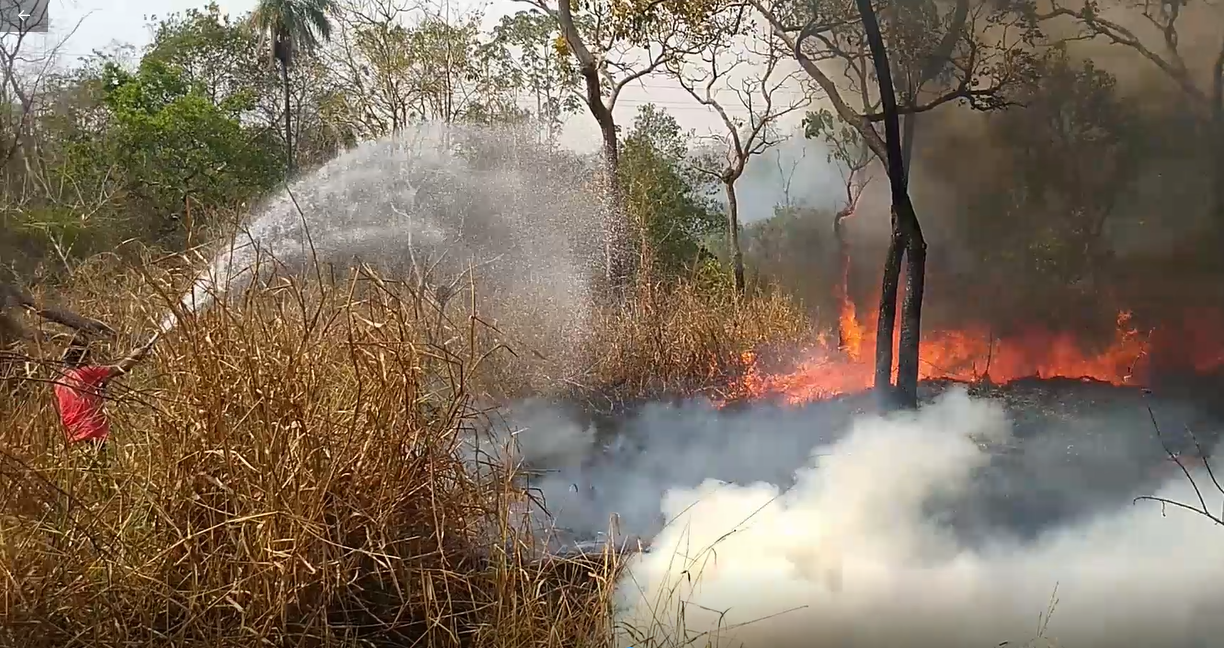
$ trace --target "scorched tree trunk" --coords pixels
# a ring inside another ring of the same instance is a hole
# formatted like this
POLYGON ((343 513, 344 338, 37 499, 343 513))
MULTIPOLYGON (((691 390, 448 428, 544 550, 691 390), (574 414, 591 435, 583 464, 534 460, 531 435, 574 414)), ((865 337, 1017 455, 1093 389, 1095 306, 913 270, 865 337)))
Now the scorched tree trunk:
POLYGON ((898 352, 898 382, 895 396, 901 406, 911 408, 917 407, 917 385, 926 245, 908 192, 898 108, 887 55, 877 18, 870 0, 856 0, 875 67, 884 114, 887 166, 893 205, 893 230, 882 288, 880 320, 877 335, 877 360, 876 373, 877 387, 890 384, 886 377, 891 373, 891 364, 880 367, 881 356, 891 356, 892 331, 895 315, 885 328, 885 300, 895 311, 896 295, 901 256, 896 248, 901 248, 908 259, 906 295, 903 306, 901 340, 898 352), (890 350, 886 353, 880 353, 881 344, 890 350), (895 264, 896 270, 890 277, 890 271, 895 264), (886 378, 881 384, 882 373, 886 378))

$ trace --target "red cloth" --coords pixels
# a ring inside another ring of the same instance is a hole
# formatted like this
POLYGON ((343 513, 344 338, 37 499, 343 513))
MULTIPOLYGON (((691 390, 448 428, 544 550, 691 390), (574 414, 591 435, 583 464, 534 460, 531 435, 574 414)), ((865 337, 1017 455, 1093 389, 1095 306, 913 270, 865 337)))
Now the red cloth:
POLYGON ((66 430, 69 443, 75 443, 85 441, 105 441, 109 433, 109 423, 103 410, 103 394, 107 383, 116 373, 115 367, 106 366, 87 366, 67 371, 55 382, 54 391, 57 399, 61 421, 66 430))

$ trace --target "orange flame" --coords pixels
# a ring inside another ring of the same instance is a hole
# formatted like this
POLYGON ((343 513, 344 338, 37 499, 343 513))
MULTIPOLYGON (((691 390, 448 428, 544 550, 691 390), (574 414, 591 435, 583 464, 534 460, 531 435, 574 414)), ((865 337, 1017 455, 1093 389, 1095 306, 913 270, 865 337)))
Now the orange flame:
POLYGON ((840 304, 839 323, 839 338, 840 350, 851 360, 855 362, 860 361, 864 337, 864 327, 857 321, 855 304, 849 299, 843 297, 840 304))
MULTIPOLYGON (((986 327, 971 327, 961 330, 941 330, 924 333, 920 349, 920 379, 944 378, 970 382, 986 381, 1002 384, 1025 377, 1089 379, 1120 385, 1142 384, 1142 361, 1149 355, 1152 339, 1134 328, 1130 311, 1118 312, 1114 336, 1104 348, 1090 348, 1070 333, 1052 332, 1035 327, 1015 336, 995 337, 986 327)), ((871 388, 874 376, 873 357, 863 358, 862 348, 875 348, 875 329, 858 322, 851 300, 844 300, 839 317, 840 341, 835 349, 820 338, 793 370, 776 374, 762 373, 755 353, 746 353, 742 359, 746 370, 730 389, 732 399, 779 397, 790 404, 799 404, 871 388)), ((1216 345, 1219 351, 1186 359, 1183 365, 1201 373, 1224 366, 1224 346, 1216 345)), ((1205 336, 1207 327, 1201 324, 1189 328, 1184 335, 1205 336)), ((867 321, 876 319, 873 311, 867 321)))

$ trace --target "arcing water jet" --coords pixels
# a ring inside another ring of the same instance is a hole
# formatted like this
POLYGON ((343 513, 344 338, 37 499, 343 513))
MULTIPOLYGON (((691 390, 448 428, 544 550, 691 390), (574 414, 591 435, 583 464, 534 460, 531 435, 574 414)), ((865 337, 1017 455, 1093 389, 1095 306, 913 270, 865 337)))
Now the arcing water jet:
MULTIPOLYGON (((514 295, 491 306, 493 317, 522 318, 523 328, 537 332, 529 342, 562 356, 575 347, 586 326, 591 300, 589 281, 593 245, 597 245, 598 217, 591 208, 599 201, 585 189, 572 161, 563 161, 528 136, 513 130, 423 125, 389 138, 360 145, 294 182, 255 212, 243 232, 222 247, 181 300, 179 311, 190 315, 210 306, 215 299, 243 288, 276 265, 300 269, 316 263, 338 265, 360 262, 422 282, 445 281, 472 268, 478 268, 477 287, 487 297, 514 295)), ((178 315, 168 314, 160 326, 163 333, 177 325, 178 315)))

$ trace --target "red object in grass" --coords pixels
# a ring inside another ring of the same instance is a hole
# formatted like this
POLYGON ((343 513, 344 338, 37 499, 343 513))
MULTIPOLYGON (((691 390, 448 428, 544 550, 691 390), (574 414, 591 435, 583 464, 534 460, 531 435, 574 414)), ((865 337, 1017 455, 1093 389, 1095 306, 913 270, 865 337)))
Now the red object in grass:
POLYGON ((117 373, 116 368, 108 366, 87 366, 66 371, 55 383, 54 390, 62 423, 65 428, 69 443, 92 441, 98 442, 105 441, 109 434, 109 423, 103 410, 104 392, 107 384, 117 373))

